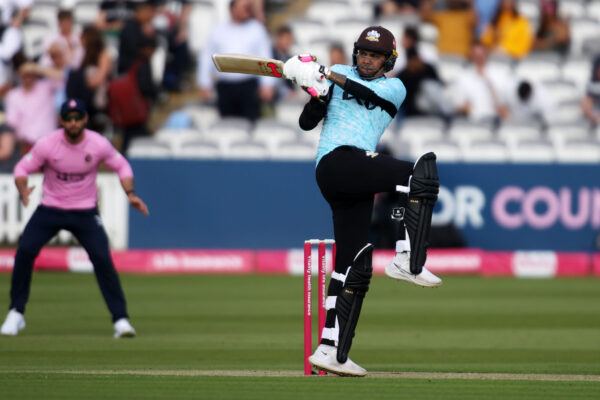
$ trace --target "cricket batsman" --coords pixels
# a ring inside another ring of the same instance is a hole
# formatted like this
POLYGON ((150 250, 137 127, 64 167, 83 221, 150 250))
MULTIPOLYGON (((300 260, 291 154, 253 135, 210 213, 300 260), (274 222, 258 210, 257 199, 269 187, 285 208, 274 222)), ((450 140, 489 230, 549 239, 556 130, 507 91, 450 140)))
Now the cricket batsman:
POLYGON ((348 357, 364 297, 368 290, 372 274, 372 245, 367 242, 375 194, 397 190, 406 194, 392 216, 403 225, 396 243, 396 255, 384 271, 389 277, 428 287, 440 286, 443 281, 424 267, 426 256, 427 238, 431 223, 432 210, 437 199, 439 185, 435 153, 423 154, 414 164, 376 153, 375 148, 381 136, 396 114, 406 95, 405 85, 397 78, 387 78, 383 75, 393 68, 397 55, 395 37, 386 29, 380 26, 372 26, 365 29, 354 44, 353 65, 334 65, 329 69, 315 62, 310 55, 293 56, 284 64, 284 74, 312 95, 299 118, 300 128, 311 131, 323 119, 316 161, 316 179, 322 194, 331 207, 337 251, 334 270, 328 289, 326 304, 327 315, 320 345, 309 359, 310 363, 318 369, 345 376, 364 376, 368 372, 348 357))

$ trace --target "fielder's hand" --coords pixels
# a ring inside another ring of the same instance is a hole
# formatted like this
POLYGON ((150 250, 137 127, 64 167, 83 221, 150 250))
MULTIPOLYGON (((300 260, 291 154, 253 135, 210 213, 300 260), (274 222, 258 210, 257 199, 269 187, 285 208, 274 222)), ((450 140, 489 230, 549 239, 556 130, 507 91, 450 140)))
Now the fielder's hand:
POLYGON ((329 85, 330 85, 326 78, 329 71, 326 67, 320 65, 314 61, 315 57, 308 55, 299 55, 291 58, 284 64, 283 72, 286 77, 303 88, 305 90, 313 97, 320 97, 328 95, 329 85))

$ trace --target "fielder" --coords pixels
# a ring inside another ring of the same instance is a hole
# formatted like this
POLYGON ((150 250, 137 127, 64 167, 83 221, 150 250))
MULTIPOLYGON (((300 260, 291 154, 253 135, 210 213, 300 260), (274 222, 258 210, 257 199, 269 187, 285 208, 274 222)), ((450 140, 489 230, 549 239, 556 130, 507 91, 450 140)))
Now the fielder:
POLYGON ((398 78, 387 79, 384 72, 392 70, 397 56, 395 39, 388 30, 379 26, 373 26, 363 30, 354 46, 352 66, 334 65, 329 69, 316 63, 309 54, 293 57, 284 64, 284 74, 305 89, 312 96, 298 119, 302 130, 311 130, 324 118, 317 154, 316 180, 324 197, 331 207, 337 251, 334 271, 328 288, 326 325, 323 330, 321 343, 308 361, 318 369, 345 376, 364 376, 368 372, 348 358, 349 352, 365 294, 368 290, 372 272, 371 262, 373 246, 367 242, 375 193, 397 190, 407 194, 403 196, 404 207, 395 208, 392 218, 402 221, 403 228, 396 244, 396 255, 384 271, 389 277, 428 287, 437 287, 443 282, 424 267, 426 256, 426 241, 431 223, 431 217, 439 186, 435 156, 432 152, 421 156, 415 164, 375 153, 376 144, 398 110, 406 95, 406 89, 398 78))
POLYGON ((109 243, 96 207, 97 199, 96 177, 98 165, 102 162, 117 173, 130 204, 144 214, 148 215, 148 209, 144 202, 135 194, 131 167, 122 155, 99 133, 85 129, 88 118, 84 103, 77 99, 69 99, 61 106, 60 121, 62 128, 52 132, 40 139, 14 168, 15 181, 21 200, 26 207, 29 203, 29 197, 34 188, 27 185, 28 175, 41 169, 44 175, 41 203, 28 222, 19 241, 11 283, 9 312, 0 330, 1 335, 16 336, 25 326, 24 312, 30 289, 34 261, 43 246, 61 229, 69 230, 85 249, 92 263, 98 284, 112 317, 115 338, 135 336, 135 331, 129 322, 124 294, 109 252, 109 243))

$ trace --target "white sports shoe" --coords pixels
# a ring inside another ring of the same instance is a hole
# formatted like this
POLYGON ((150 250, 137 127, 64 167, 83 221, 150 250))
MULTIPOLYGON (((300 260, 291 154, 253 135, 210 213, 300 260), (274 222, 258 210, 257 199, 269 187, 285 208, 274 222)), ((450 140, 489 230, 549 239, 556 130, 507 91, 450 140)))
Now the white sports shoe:
POLYGON ((114 331, 115 329, 114 338, 131 338, 136 335, 136 331, 132 326, 127 318, 121 318, 114 323, 114 331))
POLYGON ((16 336, 20 330, 24 329, 26 325, 24 315, 15 310, 16 309, 11 309, 8 314, 0 330, 1 335, 16 336))
POLYGON ((390 264, 385 267, 385 272, 387 276, 394 279, 407 281, 420 286, 429 287, 436 287, 442 285, 442 280, 431 272, 425 267, 423 266, 421 273, 417 275, 410 273, 410 253, 406 251, 402 252, 397 252, 390 264))
POLYGON ((341 364, 337 361, 337 351, 336 347, 327 345, 320 344, 315 351, 309 358, 309 362, 318 369, 338 375, 343 376, 364 377, 368 371, 361 367, 348 358, 345 363, 341 364))

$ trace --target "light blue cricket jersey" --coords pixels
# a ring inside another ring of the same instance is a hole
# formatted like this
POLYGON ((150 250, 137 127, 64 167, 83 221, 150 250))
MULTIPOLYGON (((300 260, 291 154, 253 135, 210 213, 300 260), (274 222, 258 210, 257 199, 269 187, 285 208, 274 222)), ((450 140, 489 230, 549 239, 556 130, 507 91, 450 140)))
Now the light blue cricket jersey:
MULTIPOLYGON (((322 157, 340 146, 347 145, 370 151, 374 151, 379 140, 392 119, 389 113, 385 111, 380 107, 372 104, 364 104, 363 100, 354 97, 338 86, 334 86, 332 95, 323 124, 318 147, 316 164, 318 164, 322 157)), ((384 77, 370 81, 362 80, 353 66, 345 65, 334 65, 331 70, 345 75, 349 79, 355 81, 372 90, 379 96, 391 102, 398 109, 406 97, 406 89, 400 79, 395 78, 389 79, 384 77)))

